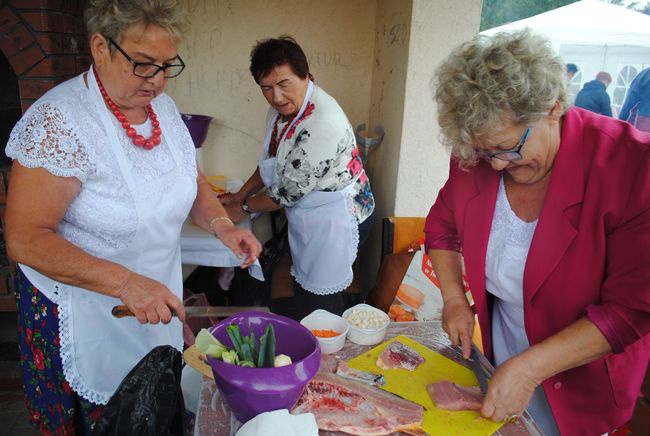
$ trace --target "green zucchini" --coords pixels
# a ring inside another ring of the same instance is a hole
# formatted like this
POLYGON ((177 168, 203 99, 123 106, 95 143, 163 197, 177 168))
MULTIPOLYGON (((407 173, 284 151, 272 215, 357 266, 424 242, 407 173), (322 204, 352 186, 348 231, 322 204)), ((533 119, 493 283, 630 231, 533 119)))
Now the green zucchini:
POLYGON ((273 325, 269 324, 266 329, 266 334, 268 335, 267 342, 266 355, 265 362, 265 367, 273 367, 275 358, 275 337, 273 325))

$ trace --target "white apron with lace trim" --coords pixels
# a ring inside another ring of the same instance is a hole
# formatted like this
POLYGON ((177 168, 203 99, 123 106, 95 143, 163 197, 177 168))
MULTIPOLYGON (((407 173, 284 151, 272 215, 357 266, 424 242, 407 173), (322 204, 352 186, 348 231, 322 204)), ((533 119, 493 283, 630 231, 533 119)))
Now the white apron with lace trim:
POLYGON ((356 258, 359 240, 358 226, 355 215, 352 197, 357 176, 345 189, 332 192, 312 191, 299 200, 293 207, 285 208, 288 224, 289 244, 293 262, 291 273, 304 289, 318 295, 326 295, 341 292, 351 284, 353 277, 352 264, 356 258))
MULTIPOLYGON (((181 322, 175 317, 169 324, 142 325, 133 317, 117 319, 111 315, 112 306, 123 303, 118 299, 55 281, 26 266, 20 265, 28 278, 38 289, 45 289, 59 307, 59 323, 62 361, 66 380, 81 397, 98 404, 106 404, 128 372, 153 348, 159 345, 171 345, 182 351, 183 342, 181 322)), ((128 166, 127 159, 117 141, 109 141, 135 205, 138 218, 137 231, 130 244, 123 251, 106 259, 124 266, 137 273, 165 284, 177 297, 182 298, 182 277, 180 255, 180 236, 182 224, 187 217, 196 195, 196 180, 182 173, 180 149, 171 135, 164 135, 171 120, 157 109, 154 101, 154 109, 159 117, 160 126, 176 163, 175 169, 158 178, 143 183, 135 181, 128 166), (152 195, 148 185, 164 183, 163 179, 172 179, 171 189, 152 195)), ((116 138, 119 133, 109 118, 113 116, 106 108, 91 68, 88 74, 88 85, 95 108, 101 115, 102 124, 109 138, 116 138)))
MULTIPOLYGON (((294 206, 285 208, 287 219, 289 224, 288 229, 289 242, 293 265, 291 271, 297 282, 307 291, 321 295, 326 295, 341 292, 351 284, 353 277, 352 264, 356 258, 359 239, 358 226, 354 212, 352 197, 354 193, 354 185, 361 173, 345 188, 335 192, 312 191, 299 200, 294 206)), ((258 163, 261 178, 265 186, 269 188, 278 182, 277 165, 277 157, 267 158, 273 127, 278 117, 277 113, 270 115, 265 138, 263 154, 258 163)), ((286 130, 285 135, 304 112, 313 93, 314 85, 310 79, 301 109, 286 130)), ((284 143, 285 137, 278 138, 279 147, 284 143)))

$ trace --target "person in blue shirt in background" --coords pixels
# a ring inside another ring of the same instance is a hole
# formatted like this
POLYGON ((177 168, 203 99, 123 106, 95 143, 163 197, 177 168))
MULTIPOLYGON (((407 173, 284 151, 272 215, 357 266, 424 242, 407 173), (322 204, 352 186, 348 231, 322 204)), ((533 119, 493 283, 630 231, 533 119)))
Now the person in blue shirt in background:
MULTIPOLYGON (((576 94, 576 90, 572 82, 573 78, 578 72, 578 68, 576 64, 572 63, 567 63, 566 66, 567 88, 567 96, 568 100, 567 100, 570 105, 574 105, 576 94)), ((576 83, 575 85, 580 85, 576 83)))
POLYGON ((566 64, 567 76, 567 80, 570 82, 574 76, 578 71, 578 68, 576 64, 572 63, 568 63, 566 64))
POLYGON ((627 121, 634 125, 637 129, 650 132, 650 68, 646 68, 639 73, 634 79, 631 85, 627 96, 620 113, 619 118, 627 121))
POLYGON ((575 102, 575 106, 580 107, 601 115, 612 116, 611 101, 606 89, 612 81, 611 75, 607 72, 601 71, 596 76, 595 80, 586 83, 576 97, 575 102))

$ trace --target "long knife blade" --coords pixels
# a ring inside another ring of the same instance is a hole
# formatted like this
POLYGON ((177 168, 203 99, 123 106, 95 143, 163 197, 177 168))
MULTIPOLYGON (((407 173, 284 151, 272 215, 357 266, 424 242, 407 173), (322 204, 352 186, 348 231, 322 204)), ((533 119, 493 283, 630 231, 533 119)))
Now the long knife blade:
MULTIPOLYGON (((185 308, 186 317, 215 317, 219 318, 228 317, 243 311, 251 311, 270 312, 269 308, 265 306, 190 306, 185 308)), ((135 315, 124 305, 118 305, 112 308, 112 315, 117 318, 135 315)), ((178 316, 174 311, 171 315, 178 316)))
POLYGON ((472 346, 471 351, 470 358, 466 361, 470 368, 474 373, 478 380, 481 392, 486 395, 488 388, 488 382, 489 378, 481 364, 480 357, 476 347, 472 346))

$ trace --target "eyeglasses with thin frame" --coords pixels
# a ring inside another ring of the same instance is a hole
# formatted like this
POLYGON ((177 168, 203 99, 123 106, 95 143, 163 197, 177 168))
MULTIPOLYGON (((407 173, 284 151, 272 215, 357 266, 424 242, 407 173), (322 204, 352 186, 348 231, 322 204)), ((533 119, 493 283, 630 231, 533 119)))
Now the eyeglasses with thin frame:
POLYGON ((479 150, 475 150, 478 157, 489 161, 490 159, 494 158, 505 161, 512 161, 521 160, 522 156, 520 152, 522 148, 525 144, 529 136, 533 126, 528 126, 515 147, 511 149, 494 152, 487 152, 479 150))
POLYGON ((116 43, 111 38, 107 37, 107 39, 119 52, 123 54, 128 61, 133 65, 133 74, 138 77, 145 78, 153 78, 159 71, 163 71, 163 76, 166 78, 174 78, 181 74, 185 67, 185 64, 179 55, 175 56, 181 64, 172 64, 161 66, 153 63, 141 62, 136 62, 116 43))

